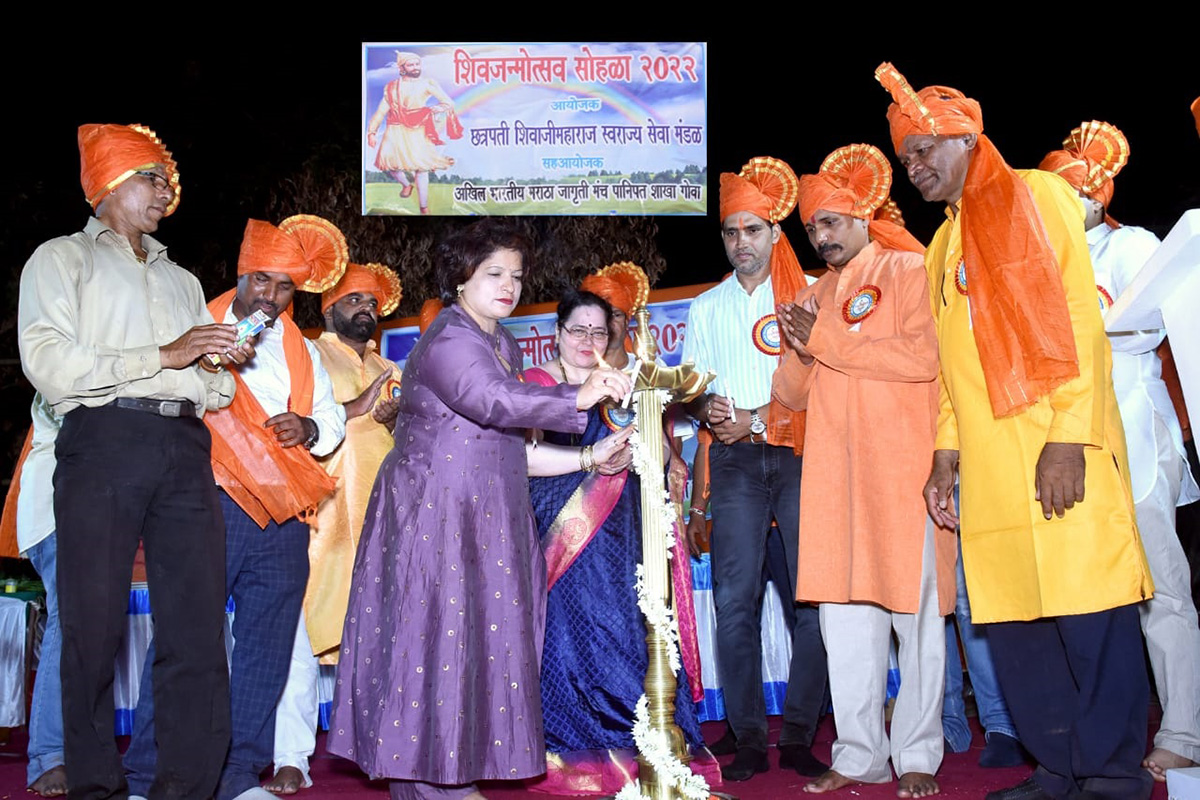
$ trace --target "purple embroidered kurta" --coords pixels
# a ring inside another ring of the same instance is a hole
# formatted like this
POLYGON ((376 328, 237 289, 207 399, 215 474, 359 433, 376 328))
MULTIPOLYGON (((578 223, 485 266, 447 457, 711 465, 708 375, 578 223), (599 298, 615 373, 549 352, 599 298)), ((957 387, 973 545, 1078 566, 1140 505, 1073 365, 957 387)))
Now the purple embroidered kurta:
POLYGON ((357 553, 337 675, 328 750, 355 761, 369 776, 458 785, 482 779, 515 779, 543 774, 545 762, 539 680, 546 592, 545 566, 529 501, 524 433, 527 428, 583 432, 588 416, 575 408, 577 387, 528 385, 516 379, 523 358, 515 339, 499 325, 495 336, 484 333, 457 305, 443 311, 417 343, 406 363, 393 451, 385 458, 375 483, 357 553))

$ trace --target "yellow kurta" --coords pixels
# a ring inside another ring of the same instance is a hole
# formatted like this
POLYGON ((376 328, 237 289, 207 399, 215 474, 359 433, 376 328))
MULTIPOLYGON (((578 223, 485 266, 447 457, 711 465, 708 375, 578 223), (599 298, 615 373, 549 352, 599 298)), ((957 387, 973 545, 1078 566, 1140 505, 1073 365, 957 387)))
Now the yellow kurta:
POLYGON ((961 532, 964 565, 974 621, 981 623, 1089 613, 1138 602, 1150 596, 1153 587, 1134 519, 1123 431, 1111 380, 1111 350, 1103 328, 1077 194, 1059 177, 1039 171, 1018 171, 1030 190, 1060 268, 1075 339, 1080 374, 1017 415, 998 419, 993 416, 970 320, 971 264, 965 264, 966 295, 956 285, 955 274, 962 259, 960 216, 951 216, 936 233, 926 253, 932 307, 938 334, 942 382, 936 448, 960 450, 961 532), (1036 463, 1046 442, 1086 444, 1085 499, 1060 518, 1045 519, 1034 489, 1036 463))
MULTIPOLYGON (((320 505, 312 528, 309 551, 310 576, 304 600, 304 611, 313 651, 325 663, 336 663, 349 594, 355 554, 368 502, 380 464, 393 446, 392 434, 368 413, 347 421, 345 439, 337 450, 319 461, 329 474, 339 480, 337 490, 320 505)), ((381 373, 391 371, 398 380, 401 373, 396 365, 375 353, 375 342, 369 342, 365 357, 361 360, 354 350, 340 341, 335 333, 326 331, 315 343, 332 383, 335 400, 344 404, 358 397, 381 373)))
MULTIPOLYGON (((815 603, 869 602, 899 613, 918 613, 927 514, 922 493, 933 454, 937 411, 937 341, 927 302, 928 290, 921 255, 882 248, 873 241, 839 270, 831 270, 796 296, 797 304, 813 296, 821 307, 807 344, 815 362, 806 367, 790 349, 774 374, 773 396, 793 410, 807 410, 800 508, 797 600, 815 603), (879 291, 869 315, 856 322, 844 309, 846 303, 872 289, 879 291)), ((955 531, 936 529, 934 537, 939 609, 943 615, 953 611, 957 544, 955 531)))

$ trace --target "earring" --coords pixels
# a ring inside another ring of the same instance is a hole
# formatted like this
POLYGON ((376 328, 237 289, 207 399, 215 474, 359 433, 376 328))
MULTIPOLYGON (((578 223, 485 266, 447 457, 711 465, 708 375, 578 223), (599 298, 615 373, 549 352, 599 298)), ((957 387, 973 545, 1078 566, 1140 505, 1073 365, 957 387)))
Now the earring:
POLYGON ((463 292, 465 288, 465 284, 461 283, 456 286, 456 293, 459 299, 461 299, 463 292))

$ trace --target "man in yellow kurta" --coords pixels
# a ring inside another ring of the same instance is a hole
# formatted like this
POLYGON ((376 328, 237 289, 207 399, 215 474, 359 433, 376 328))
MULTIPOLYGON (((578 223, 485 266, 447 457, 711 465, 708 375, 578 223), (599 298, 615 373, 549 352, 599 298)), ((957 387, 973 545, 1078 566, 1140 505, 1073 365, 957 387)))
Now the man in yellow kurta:
POLYGON ((929 306, 922 247, 903 227, 872 216, 887 200, 892 171, 885 156, 871 145, 850 145, 829 155, 818 174, 800 178, 799 210, 812 244, 830 270, 780 309, 780 322, 792 346, 774 377, 773 395, 787 406, 808 412, 804 449, 807 468, 801 478, 798 600, 819 604, 837 732, 831 769, 805 787, 806 792, 828 792, 854 783, 890 781, 889 755, 899 777, 899 797, 926 797, 940 791, 934 777, 943 756, 941 717, 945 669, 945 616, 954 606, 956 542, 953 530, 935 528, 920 495, 933 452, 937 411, 937 342, 929 306), (890 744, 884 729, 884 707, 892 630, 898 634, 901 683, 892 719, 890 744))
POLYGON ((310 572, 287 684, 277 709, 275 735, 275 776, 266 788, 283 795, 311 785, 307 760, 314 750, 318 707, 318 663, 336 664, 357 544, 377 471, 393 444, 391 432, 398 406, 393 390, 398 390, 400 373, 396 365, 378 354, 373 340, 378 320, 396 309, 403 293, 396 272, 380 264, 350 264, 338 284, 321 295, 326 329, 315 343, 332 383, 335 401, 344 404, 347 419, 345 439, 339 448, 318 462, 339 482, 336 491, 319 506, 312 528, 309 548, 310 572))
POLYGON ((926 262, 940 350, 941 397, 934 465, 924 493, 932 517, 947 526, 958 522, 950 497, 957 469, 961 481, 963 558, 974 621, 987 623, 996 669, 1022 743, 1040 763, 1032 778, 1015 787, 988 794, 989 800, 1031 800, 1064 797, 1148 798, 1152 780, 1139 766, 1146 746, 1148 690, 1136 607, 1153 589, 1134 519, 1121 424, 1111 380, 1111 354, 1099 312, 1083 225, 1083 212, 1074 191, 1056 175, 1012 170, 984 134, 979 104, 953 89, 934 85, 916 93, 889 63, 875 73, 895 99, 888 112, 893 144, 913 184, 927 201, 947 203, 947 219, 928 246, 926 262))

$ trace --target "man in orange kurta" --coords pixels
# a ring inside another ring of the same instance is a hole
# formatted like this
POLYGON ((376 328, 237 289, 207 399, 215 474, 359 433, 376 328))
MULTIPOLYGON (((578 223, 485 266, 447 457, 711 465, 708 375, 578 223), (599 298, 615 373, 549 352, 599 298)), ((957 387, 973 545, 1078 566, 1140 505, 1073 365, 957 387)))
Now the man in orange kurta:
POLYGON ((887 199, 892 174, 885 155, 870 145, 851 145, 829 155, 818 174, 801 177, 799 207, 810 241, 830 270, 781 309, 782 326, 793 347, 774 377, 773 396, 792 408, 809 412, 804 445, 806 464, 801 483, 798 600, 819 604, 838 738, 834 745, 832 769, 805 787, 810 793, 831 791, 853 783, 890 781, 889 756, 900 779, 900 797, 921 797, 938 793, 934 777, 942 758, 941 704, 945 675, 945 615, 954 607, 955 532, 936 528, 927 515, 921 492, 934 447, 937 412, 937 347, 920 244, 900 226, 871 216, 887 199), (882 720, 892 630, 898 634, 902 682, 893 715, 890 747, 882 720))

